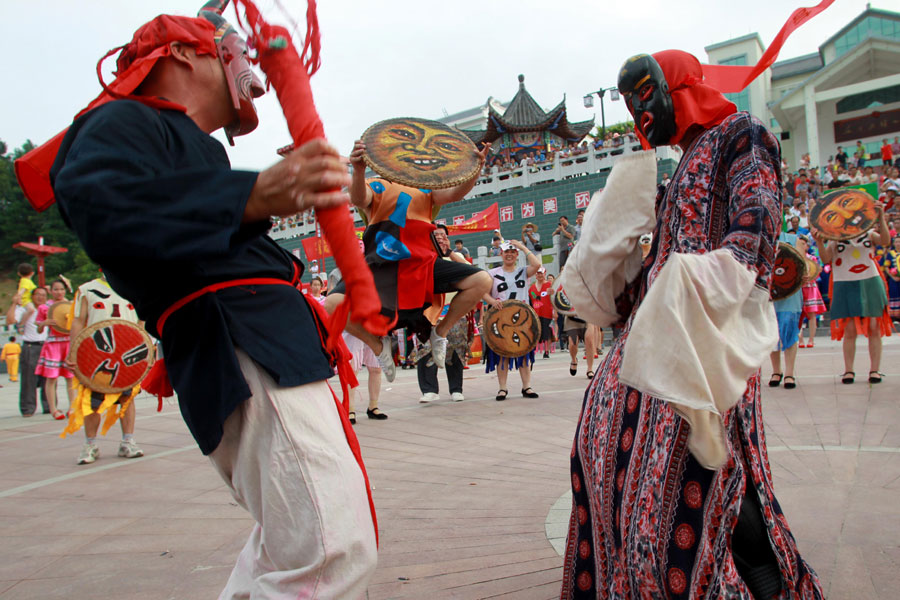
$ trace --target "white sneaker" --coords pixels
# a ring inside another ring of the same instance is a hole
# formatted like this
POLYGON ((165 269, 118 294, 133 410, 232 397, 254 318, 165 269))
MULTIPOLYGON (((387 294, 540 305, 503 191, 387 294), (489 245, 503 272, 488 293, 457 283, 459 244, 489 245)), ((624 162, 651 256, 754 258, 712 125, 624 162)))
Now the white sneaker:
POLYGON ((439 394, 435 393, 429 393, 431 392, 423 394, 423 395, 418 402, 423 403, 428 403, 440 400, 439 394))
POLYGON ((387 382, 393 382, 395 378, 396 368, 393 359, 391 341, 390 336, 385 336, 381 338, 383 346, 382 350, 378 357, 379 364, 380 364, 387 382))
POLYGON ((140 457, 144 455, 143 451, 138 447, 134 441, 121 441, 118 451, 118 457, 133 458, 140 457))
POLYGON ((99 459, 99 449, 96 445, 85 443, 76 463, 80 465, 94 463, 98 457, 99 459))
POLYGON ((447 344, 447 338, 438 336, 435 329, 433 327, 429 339, 431 346, 431 354, 435 364, 441 369, 445 368, 447 344))
POLYGON ((464 395, 460 392, 455 392, 451 394, 452 401, 456 402, 460 402, 465 400, 465 399, 464 395))

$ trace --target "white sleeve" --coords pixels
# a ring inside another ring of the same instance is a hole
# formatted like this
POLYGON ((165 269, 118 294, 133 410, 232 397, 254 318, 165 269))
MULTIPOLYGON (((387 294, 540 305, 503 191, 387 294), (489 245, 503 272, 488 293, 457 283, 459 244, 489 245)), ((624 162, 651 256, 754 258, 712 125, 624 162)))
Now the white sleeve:
POLYGON ((755 286, 756 274, 734 258, 728 249, 719 249, 703 255, 672 254, 657 276, 637 311, 625 347, 619 379, 623 383, 668 402, 691 426, 689 448, 704 468, 719 468, 728 458, 722 415, 739 401, 746 389, 748 380, 775 346, 778 336, 775 313, 767 291, 755 286))
POLYGON ((641 235, 651 232, 655 226, 656 177, 657 167, 655 150, 648 150, 619 158, 611 172, 604 189, 595 194, 585 213, 581 238, 572 251, 558 280, 580 318, 592 324, 606 326, 628 317, 617 313, 615 300, 640 273, 642 259, 639 239, 641 235))

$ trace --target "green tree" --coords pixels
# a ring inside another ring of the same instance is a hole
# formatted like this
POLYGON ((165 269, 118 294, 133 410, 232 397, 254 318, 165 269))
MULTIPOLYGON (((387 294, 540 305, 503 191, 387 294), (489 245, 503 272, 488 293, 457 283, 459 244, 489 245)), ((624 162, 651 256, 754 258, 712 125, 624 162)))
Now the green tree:
POLYGON ((0 229, 2 241, 0 245, 0 273, 4 272, 14 277, 16 266, 23 262, 35 263, 35 259, 19 249, 12 248, 13 244, 23 241, 36 243, 39 237, 44 236, 44 244, 68 248, 68 252, 50 256, 45 261, 46 276, 48 280, 64 273, 76 286, 97 276, 97 267, 87 256, 73 232, 65 224, 57 207, 53 206, 41 213, 34 210, 25 198, 14 174, 14 161, 35 147, 29 140, 21 148, 10 153, 6 144, 0 141, 0 229))
MULTIPOLYGON (((607 134, 619 133, 621 135, 625 133, 629 130, 633 130, 634 126, 633 121, 625 121, 606 126, 606 130, 607 134)), ((598 125, 592 133, 594 137, 599 139, 601 137, 601 126, 598 125)))

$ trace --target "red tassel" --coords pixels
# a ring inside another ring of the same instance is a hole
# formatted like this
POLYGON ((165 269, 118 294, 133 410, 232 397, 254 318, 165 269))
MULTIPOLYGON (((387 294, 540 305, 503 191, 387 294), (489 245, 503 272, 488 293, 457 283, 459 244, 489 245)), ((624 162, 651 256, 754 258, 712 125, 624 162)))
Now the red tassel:
MULTIPOLYGON (((263 18, 251 0, 237 0, 236 4, 243 5, 251 44, 258 50, 258 61, 270 84, 275 89, 296 148, 316 138, 324 138, 324 127, 316 110, 310 86, 309 75, 318 68, 320 44, 314 0, 310 0, 307 13, 307 35, 303 50, 311 54, 304 63, 291 41, 290 31, 283 27, 270 25, 263 18)), ((315 211, 317 218, 343 277, 347 292, 344 303, 349 303, 349 317, 375 335, 386 335, 392 322, 381 314, 381 305, 372 274, 358 248, 358 242, 348 207, 340 206, 315 211)), ((333 316, 328 330, 332 335, 342 329, 347 321, 339 322, 333 316)))
POLYGON ((149 372, 142 382, 141 388, 152 395, 156 395, 158 399, 158 406, 157 411, 161 412, 163 404, 163 398, 174 397, 174 390, 169 379, 164 359, 158 358, 154 363, 149 372))

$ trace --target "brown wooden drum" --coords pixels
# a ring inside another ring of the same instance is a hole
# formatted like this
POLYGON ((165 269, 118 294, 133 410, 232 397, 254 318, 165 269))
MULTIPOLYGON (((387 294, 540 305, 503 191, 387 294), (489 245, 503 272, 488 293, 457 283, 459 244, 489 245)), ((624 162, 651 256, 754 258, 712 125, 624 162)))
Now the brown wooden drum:
POLYGON ((483 164, 474 144, 465 134, 440 122, 416 118, 393 118, 373 124, 363 133, 362 140, 366 146, 365 161, 377 174, 393 182, 422 189, 438 189, 452 187, 469 180, 477 174, 483 164))
POLYGON ((770 300, 778 300, 789 297, 800 289, 806 272, 806 259, 794 247, 787 243, 781 241, 778 245, 778 251, 776 255, 771 284, 770 300))
POLYGON ((518 300, 506 300, 500 309, 491 307, 486 311, 483 331, 485 342, 498 355, 505 358, 516 358, 526 355, 535 348, 540 336, 541 327, 537 314, 528 304, 518 300))
POLYGON ((551 296, 551 302, 559 313, 569 316, 575 315, 574 309, 562 286, 559 286, 551 296))
POLYGON ((67 325, 67 317, 72 305, 72 301, 59 301, 61 302, 56 302, 49 308, 48 317, 53 323, 52 328, 57 331, 63 334, 69 334, 69 328, 67 325))
POLYGON ((135 323, 121 319, 110 319, 98 322, 84 329, 71 342, 72 347, 71 351, 75 359, 75 374, 81 383, 92 390, 108 394, 124 392, 140 384, 151 368, 155 359, 154 347, 151 339, 144 329, 135 323))
POLYGON ((812 230, 819 233, 823 238, 839 241, 848 241, 858 237, 876 225, 878 218, 875 206, 875 200, 863 190, 845 188, 835 190, 816 199, 810 208, 808 221, 812 230))

